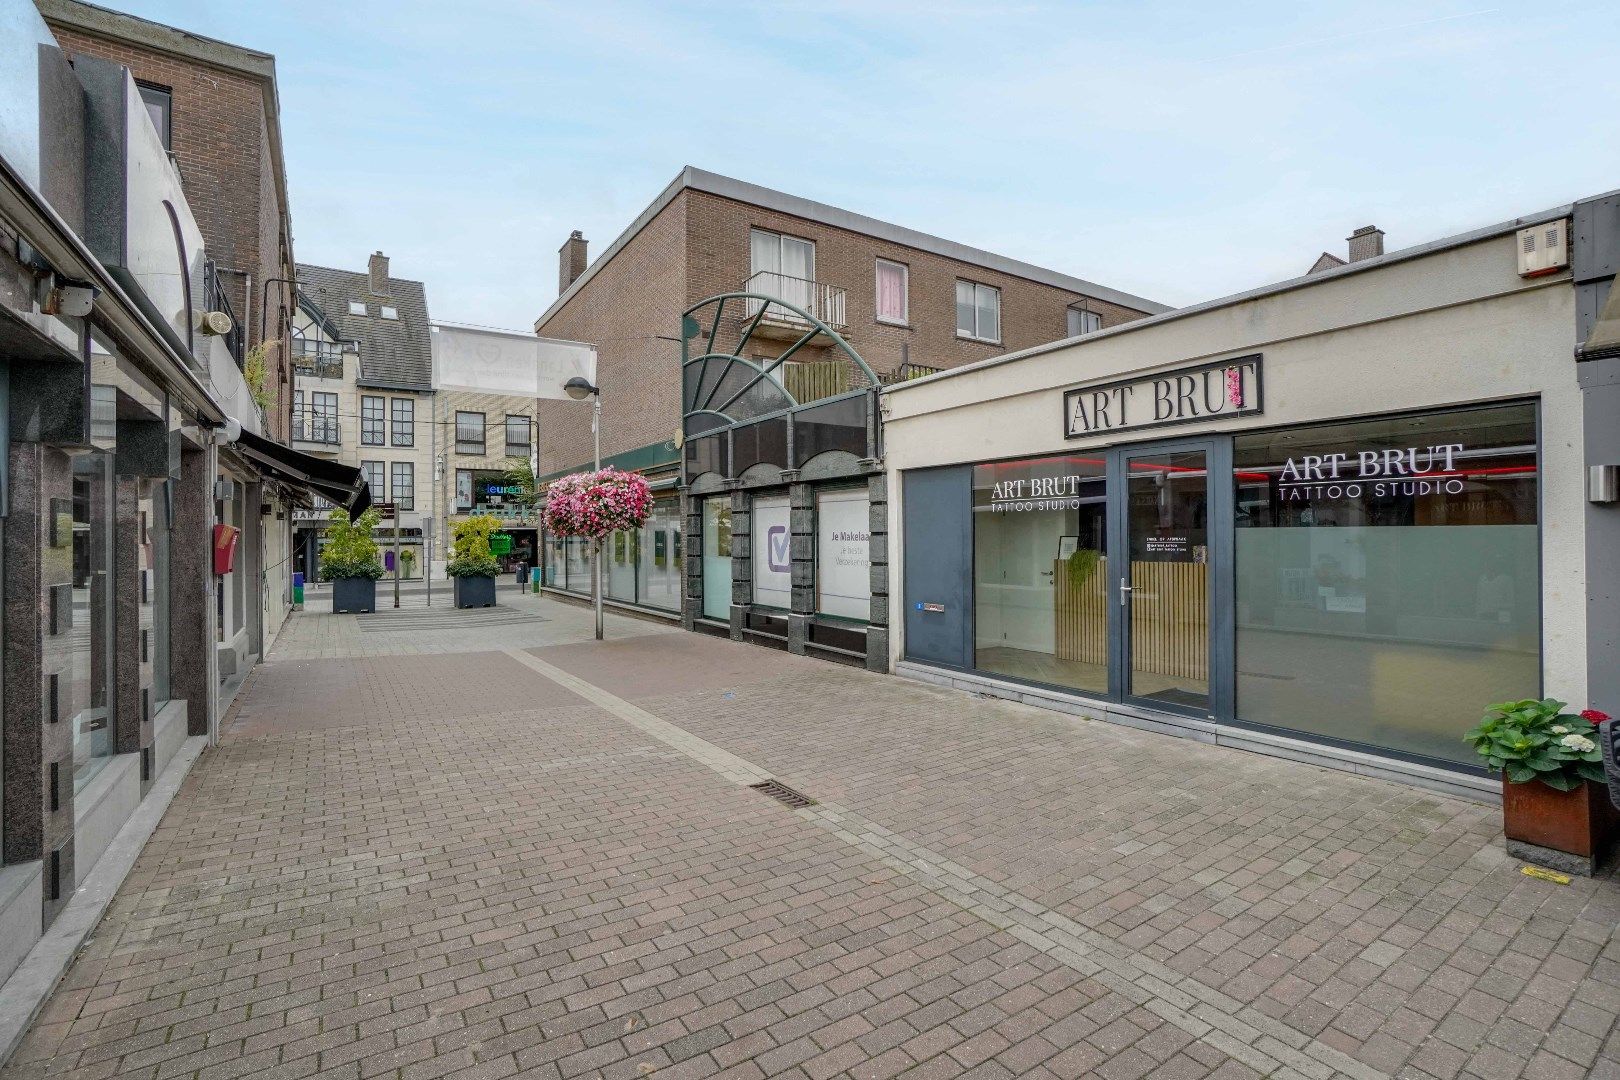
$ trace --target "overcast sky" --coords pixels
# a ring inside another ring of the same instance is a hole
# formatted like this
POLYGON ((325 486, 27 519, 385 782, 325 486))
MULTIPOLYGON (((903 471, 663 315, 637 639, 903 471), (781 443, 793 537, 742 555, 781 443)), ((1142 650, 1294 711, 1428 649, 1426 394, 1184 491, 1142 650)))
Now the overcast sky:
POLYGON ((1391 250, 1620 187, 1620 3, 1543 0, 1486 7, 1477 2, 1061 4, 943 0, 820 0, 781 4, 528 3, 523 0, 277 0, 102 0, 139 15, 276 54, 298 259, 361 270, 372 249, 390 254, 395 275, 425 280, 433 317, 525 329, 556 296, 556 248, 578 227, 598 254, 687 163, 1039 264, 1171 304, 1195 302, 1302 273, 1324 248, 1342 255, 1347 234, 1364 223, 1385 228, 1391 250))

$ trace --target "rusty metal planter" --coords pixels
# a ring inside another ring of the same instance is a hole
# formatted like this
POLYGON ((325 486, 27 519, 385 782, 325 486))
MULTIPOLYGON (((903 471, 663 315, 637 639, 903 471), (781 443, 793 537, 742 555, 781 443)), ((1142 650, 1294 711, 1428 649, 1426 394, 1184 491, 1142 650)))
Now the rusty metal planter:
POLYGON ((1503 777, 1503 807, 1504 829, 1510 854, 1533 860, 1558 863, 1556 869, 1592 874, 1607 855, 1616 834, 1617 814, 1605 788, 1587 782, 1568 792, 1559 791, 1537 780, 1513 784, 1503 777), (1562 853, 1574 859, 1548 858, 1549 853, 1562 853), (1519 844, 1537 850, 1524 850, 1519 844))

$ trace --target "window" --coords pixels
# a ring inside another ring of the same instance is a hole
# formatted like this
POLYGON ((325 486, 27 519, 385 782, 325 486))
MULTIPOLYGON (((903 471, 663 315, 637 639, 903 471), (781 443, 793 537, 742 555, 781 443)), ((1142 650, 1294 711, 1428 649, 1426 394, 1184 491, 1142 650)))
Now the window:
POLYGON ((350 315, 363 315, 367 314, 367 309, 364 302, 356 301, 348 301, 348 310, 350 315))
POLYGON ((337 417, 337 394, 328 392, 312 392, 309 396, 310 406, 304 407, 304 391, 294 390, 293 438, 306 441, 333 444, 339 443, 339 427, 337 417))
POLYGON ((816 520, 816 609, 821 614, 864 621, 870 619, 870 502, 868 488, 822 490, 818 493, 816 520))
POLYGON ((398 316, 396 308, 389 306, 381 306, 380 311, 381 317, 386 320, 397 320, 398 316))
POLYGON ((909 271, 906 265, 880 259, 876 261, 876 318, 878 322, 905 324, 908 320, 908 283, 909 271))
POLYGON ((1236 706, 1239 719, 1456 763, 1478 763, 1458 734, 1477 722, 1479 703, 1541 697, 1541 656, 1537 431, 1534 406, 1519 404, 1334 423, 1235 436, 1233 445, 1236 528, 1236 706))
POLYGON ((414 398, 391 398, 392 424, 391 445, 398 447, 410 447, 414 445, 414 398))
POLYGON ((396 461, 391 463, 392 483, 391 500, 399 511, 414 511, 414 463, 406 461, 396 461))
POLYGON ((958 280, 956 286, 957 336, 995 343, 999 343, 1001 338, 1000 319, 1000 289, 991 286, 958 280))
POLYGON ((702 610, 705 618, 723 620, 729 618, 732 595, 731 559, 732 545, 730 496, 719 496, 703 499, 702 572, 703 599, 702 610))
POLYGON ((361 445, 378 446, 384 445, 384 398, 380 396, 361 395, 361 445))
POLYGON ((473 471, 459 468, 455 473, 455 487, 456 509, 460 511, 468 511, 472 509, 474 504, 473 481, 473 471))
POLYGON ((1067 336, 1074 337, 1093 332, 1102 328, 1102 317, 1099 313, 1090 311, 1082 307, 1071 306, 1067 310, 1067 336))
POLYGON ((171 122, 172 118, 172 93, 169 88, 141 83, 137 85, 140 95, 153 125, 165 149, 172 152, 171 122))
POLYGON ((361 471, 371 493, 372 500, 378 502, 386 501, 386 489, 384 466, 382 461, 362 461, 360 465, 361 471))
POLYGON ((457 411, 455 421, 456 453, 482 456, 485 452, 485 415, 481 412, 457 411))
POLYGON ((524 415, 506 415, 505 420, 505 442, 507 455, 527 457, 531 450, 531 418, 524 415))
POLYGON ((754 228, 750 233, 750 252, 751 274, 748 291, 775 297, 801 308, 811 311, 813 296, 813 281, 815 273, 815 247, 814 242, 754 228))

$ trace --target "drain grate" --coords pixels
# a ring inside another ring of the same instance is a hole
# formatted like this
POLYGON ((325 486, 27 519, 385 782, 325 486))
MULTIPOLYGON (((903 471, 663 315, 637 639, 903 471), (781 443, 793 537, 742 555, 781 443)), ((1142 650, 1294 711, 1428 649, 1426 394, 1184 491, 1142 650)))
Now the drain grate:
POLYGON ((758 784, 748 785, 753 789, 761 792, 791 808, 797 809, 817 805, 815 800, 773 779, 758 784))

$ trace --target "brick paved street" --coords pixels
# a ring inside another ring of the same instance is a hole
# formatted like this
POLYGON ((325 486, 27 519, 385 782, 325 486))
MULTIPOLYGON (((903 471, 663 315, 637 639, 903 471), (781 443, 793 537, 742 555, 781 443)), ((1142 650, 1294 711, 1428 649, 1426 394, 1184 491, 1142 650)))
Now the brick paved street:
POLYGON ((506 594, 492 615, 409 608, 368 617, 299 614, 243 689, 219 747, 202 758, 93 938, 3 1076, 170 1077, 731 1077, 1220 1077, 1620 1077, 1620 881, 1534 881, 1503 853, 1495 810, 1373 780, 1057 715, 612 616, 608 643, 590 641, 589 611, 553 600, 506 594), (795 811, 746 786, 773 777, 818 801, 795 811))

